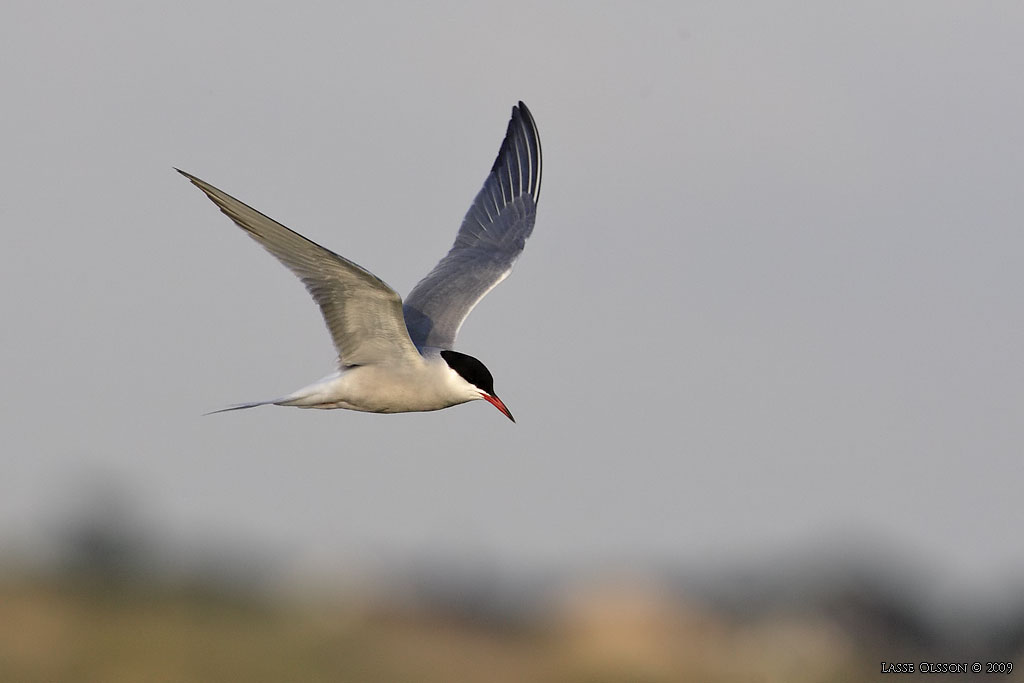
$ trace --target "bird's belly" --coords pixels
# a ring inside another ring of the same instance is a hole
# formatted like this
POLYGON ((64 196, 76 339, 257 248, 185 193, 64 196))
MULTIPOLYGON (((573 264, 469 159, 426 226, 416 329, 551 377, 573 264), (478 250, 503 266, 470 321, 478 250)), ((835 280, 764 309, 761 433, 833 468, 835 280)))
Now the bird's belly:
POLYGON ((365 412, 388 413, 434 411, 462 403, 468 400, 450 394, 443 383, 433 381, 431 376, 418 367, 405 372, 396 372, 390 368, 384 371, 374 366, 359 366, 330 377, 297 393, 306 394, 302 399, 290 404, 301 407, 327 409, 345 409, 365 412))

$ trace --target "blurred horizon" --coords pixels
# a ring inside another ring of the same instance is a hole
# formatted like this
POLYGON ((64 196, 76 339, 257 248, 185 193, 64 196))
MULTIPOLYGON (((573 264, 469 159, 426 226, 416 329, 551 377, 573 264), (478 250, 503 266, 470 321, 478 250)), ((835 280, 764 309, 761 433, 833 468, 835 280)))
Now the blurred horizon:
MULTIPOLYGON (((0 557, 0 652, 0 675, 4 680, 91 683, 140 680, 158 667, 164 680, 201 681, 213 676, 252 683, 302 676, 304 680, 393 680, 413 675, 419 680, 567 681, 644 680, 652 683, 698 678, 709 682, 757 679, 765 681, 877 680, 880 661, 1015 662, 1024 651, 1024 600, 993 605, 944 601, 919 563, 863 541, 794 555, 781 562, 697 570, 675 566, 580 567, 513 575, 479 558, 430 557, 391 559, 368 573, 295 577, 274 569, 282 563, 231 542, 188 550, 167 545, 117 496, 107 497, 56 526, 48 557, 29 561, 9 548, 0 557)), ((988 680, 971 674, 955 680, 988 680)))
POLYGON ((814 541, 760 556, 685 563, 655 558, 605 557, 590 561, 533 567, 527 570, 505 567, 493 556, 439 548, 420 554, 381 553, 375 557, 348 558, 328 567, 304 567, 256 542, 212 535, 178 540, 160 531, 139 501, 108 483, 63 512, 37 540, 35 551, 8 542, 0 554, 0 573, 28 576, 75 576, 174 584, 192 582, 251 594, 313 596, 366 594, 376 600, 427 601, 445 610, 477 609, 506 619, 542 606, 561 591, 605 584, 644 587, 713 604, 718 609, 756 612, 812 603, 845 590, 862 591, 897 612, 912 616, 936 632, 993 628, 1018 618, 1024 624, 1024 587, 1019 576, 996 593, 966 590, 951 596, 944 578, 908 548, 862 534, 814 541))

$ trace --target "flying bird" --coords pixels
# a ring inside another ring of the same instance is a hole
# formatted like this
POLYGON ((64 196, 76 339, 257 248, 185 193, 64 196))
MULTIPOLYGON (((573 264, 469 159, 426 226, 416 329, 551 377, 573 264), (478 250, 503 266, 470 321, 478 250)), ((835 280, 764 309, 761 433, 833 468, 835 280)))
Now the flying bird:
POLYGON ((459 329, 469 313, 488 292, 509 275, 533 229, 541 181, 542 160, 539 136, 532 114, 521 101, 513 109, 506 133, 492 168, 464 218, 451 250, 412 290, 405 301, 381 279, 355 263, 311 241, 197 177, 176 168, 208 197, 233 221, 301 280, 319 307, 338 353, 337 371, 284 397, 234 405, 214 413, 271 404, 304 408, 339 409, 384 413, 432 411, 476 400, 486 400, 514 422, 512 414, 494 390, 492 375, 481 361, 453 349, 459 329))

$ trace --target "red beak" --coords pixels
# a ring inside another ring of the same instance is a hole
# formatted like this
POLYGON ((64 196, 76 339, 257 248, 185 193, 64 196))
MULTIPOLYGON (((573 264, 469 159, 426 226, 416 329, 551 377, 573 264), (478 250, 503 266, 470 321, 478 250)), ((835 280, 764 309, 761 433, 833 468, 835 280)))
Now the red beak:
POLYGON ((509 410, 501 400, 497 396, 491 395, 481 392, 481 397, 493 405, 513 422, 516 421, 509 410))

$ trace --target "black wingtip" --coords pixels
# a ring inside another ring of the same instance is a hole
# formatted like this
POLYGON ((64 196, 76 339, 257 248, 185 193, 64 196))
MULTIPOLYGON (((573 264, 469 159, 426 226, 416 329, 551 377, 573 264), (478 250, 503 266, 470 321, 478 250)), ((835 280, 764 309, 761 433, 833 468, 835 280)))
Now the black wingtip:
POLYGON ((513 107, 513 118, 519 117, 524 120, 527 125, 532 129, 536 130, 536 126, 531 111, 524 102, 520 100, 517 105, 513 107))
POLYGON ((528 192, 536 202, 539 198, 541 175, 542 153, 539 134, 535 121, 528 107, 520 100, 517 105, 513 106, 505 137, 490 171, 497 188, 501 191, 501 197, 507 200, 521 192, 528 192), (508 181, 502 172, 509 173, 508 181), (524 159, 519 154, 528 155, 524 159), (510 175, 513 170, 516 176, 510 175), (507 190, 511 195, 506 194, 507 190))

